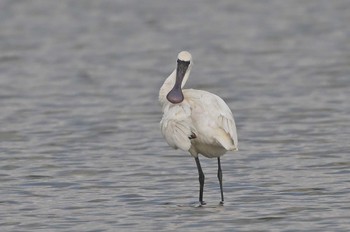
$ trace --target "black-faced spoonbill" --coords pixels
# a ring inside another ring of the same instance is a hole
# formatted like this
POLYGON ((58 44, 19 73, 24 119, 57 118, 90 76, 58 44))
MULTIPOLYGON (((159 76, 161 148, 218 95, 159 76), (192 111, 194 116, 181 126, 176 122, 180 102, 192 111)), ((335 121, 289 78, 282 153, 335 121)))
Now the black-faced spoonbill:
POLYGON ((217 157, 218 162, 218 172, 217 174, 219 181, 221 193, 221 205, 224 201, 222 178, 222 171, 220 161, 220 157, 228 151, 238 150, 238 142, 235 122, 231 111, 227 105, 221 98, 214 94, 202 90, 188 89, 182 89, 188 79, 192 65, 192 56, 188 51, 183 51, 178 54, 177 64, 176 68, 165 81, 160 90, 159 95, 159 99, 164 113, 160 124, 162 134, 170 146, 176 149, 180 148, 181 150, 188 151, 194 157, 198 170, 200 187, 199 194, 199 201, 202 206, 206 203, 203 200, 204 176, 198 156, 199 153, 206 157, 211 158, 217 157))

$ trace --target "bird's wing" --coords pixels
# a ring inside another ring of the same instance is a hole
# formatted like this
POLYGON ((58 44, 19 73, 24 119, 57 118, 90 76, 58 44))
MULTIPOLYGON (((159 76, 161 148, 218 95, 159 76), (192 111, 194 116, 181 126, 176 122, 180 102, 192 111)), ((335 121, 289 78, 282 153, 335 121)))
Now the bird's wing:
POLYGON ((217 108, 217 111, 219 114, 217 122, 218 122, 219 127, 223 129, 226 133, 228 133, 233 141, 233 142, 237 149, 237 143, 238 143, 237 139, 237 135, 235 122, 233 117, 232 112, 225 102, 220 98, 217 95, 216 97, 216 104, 212 104, 217 108))
POLYGON ((235 122, 232 113, 230 109, 224 101, 224 100, 214 94, 200 90, 196 90, 189 94, 197 96, 192 98, 194 99, 199 97, 200 99, 196 104, 200 103, 207 113, 206 112, 206 117, 209 117, 210 123, 213 129, 217 131, 217 135, 214 135, 216 140, 220 143, 228 150, 234 150, 238 149, 238 144, 236 128, 235 122))
POLYGON ((191 138, 195 136, 196 132, 192 122, 191 115, 191 110, 189 105, 178 104, 180 105, 174 105, 164 110, 164 114, 162 119, 160 123, 161 127, 161 131, 167 142, 170 146, 176 149, 179 148, 182 150, 187 151, 190 149, 191 145, 190 137, 191 138))

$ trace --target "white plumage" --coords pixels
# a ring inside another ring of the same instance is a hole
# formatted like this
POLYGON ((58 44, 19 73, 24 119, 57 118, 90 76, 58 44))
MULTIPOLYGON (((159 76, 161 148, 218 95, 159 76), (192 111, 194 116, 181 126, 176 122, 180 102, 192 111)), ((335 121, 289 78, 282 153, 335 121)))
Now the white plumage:
MULTIPOLYGON (((160 123, 162 134, 170 146, 176 149, 178 148, 182 150, 187 151, 196 159, 198 171, 201 179, 201 173, 203 176, 203 183, 200 184, 203 189, 204 181, 204 175, 201 169, 198 158, 198 153, 206 157, 211 158, 215 157, 218 158, 219 166, 218 178, 221 171, 220 162, 220 157, 229 150, 233 151, 238 149, 238 143, 235 122, 231 111, 225 102, 218 96, 207 91, 191 89, 182 89, 188 79, 192 65, 192 57, 190 53, 186 51, 181 51, 178 56, 177 67, 165 81, 160 90, 159 99, 164 113, 160 123)), ((202 199, 200 194, 200 203, 204 204, 202 199)), ((222 203, 223 201, 223 192, 222 194, 222 203)))

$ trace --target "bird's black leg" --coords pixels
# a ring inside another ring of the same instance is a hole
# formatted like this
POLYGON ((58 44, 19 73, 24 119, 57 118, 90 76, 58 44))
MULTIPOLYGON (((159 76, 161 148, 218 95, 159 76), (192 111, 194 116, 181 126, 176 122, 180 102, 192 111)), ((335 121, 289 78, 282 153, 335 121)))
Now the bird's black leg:
POLYGON ((220 205, 223 205, 224 203, 223 187, 222 180, 222 172, 220 160, 220 157, 218 157, 218 171, 217 176, 219 180, 220 187, 221 193, 221 200, 220 205))
POLYGON ((200 188, 199 195, 199 201, 201 205, 205 205, 205 202, 203 200, 203 195, 204 183, 205 177, 201 167, 201 165, 198 157, 195 158, 195 159, 198 171, 199 177, 200 188))

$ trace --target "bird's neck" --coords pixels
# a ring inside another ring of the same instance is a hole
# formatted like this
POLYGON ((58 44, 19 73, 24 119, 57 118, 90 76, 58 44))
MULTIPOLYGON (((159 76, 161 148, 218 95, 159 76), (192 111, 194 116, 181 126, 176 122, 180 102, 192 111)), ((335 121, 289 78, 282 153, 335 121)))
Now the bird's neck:
POLYGON ((167 95, 173 87, 175 83, 176 79, 176 70, 174 70, 164 82, 161 88, 160 87, 159 96, 159 100, 162 105, 163 105, 167 102, 168 102, 166 98, 167 95))

